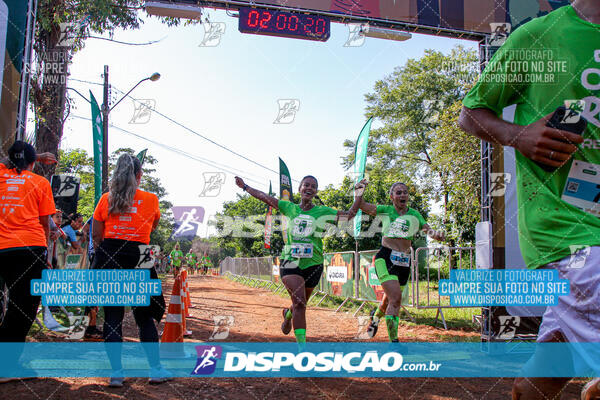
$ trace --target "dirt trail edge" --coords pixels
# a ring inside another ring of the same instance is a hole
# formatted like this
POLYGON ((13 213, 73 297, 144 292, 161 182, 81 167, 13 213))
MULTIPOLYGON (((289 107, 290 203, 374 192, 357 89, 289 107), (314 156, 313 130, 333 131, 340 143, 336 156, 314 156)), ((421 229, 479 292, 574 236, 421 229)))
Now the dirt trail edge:
MULTIPOLYGON (((476 399, 499 400, 510 399, 512 379, 504 378, 388 378, 221 378, 177 378, 165 384, 153 386, 147 384, 147 378, 127 378, 123 388, 108 388, 106 378, 46 378, 22 380, 0 384, 0 399, 40 399, 81 400, 86 399, 171 400, 222 399, 245 400, 298 398, 309 399, 412 399, 419 400, 476 399)), ((250 342, 277 341, 294 341, 293 334, 286 336, 281 333, 281 309, 290 305, 289 299, 264 290, 251 288, 219 277, 191 276, 189 280, 192 304, 191 317, 187 323, 193 335, 185 340, 194 342, 207 341, 215 331, 215 318, 234 317, 226 341, 250 342)), ((358 320, 349 313, 334 313, 332 309, 309 307, 307 312, 308 318, 307 337, 308 341, 358 341, 358 320)), ((440 337, 457 341, 477 333, 454 330, 447 331, 429 326, 402 325, 399 333, 400 341, 441 341, 440 337)), ((131 313, 127 313, 124 323, 125 340, 137 341, 137 330, 131 313)), ((578 400, 583 381, 577 380, 568 385, 562 397, 563 400, 578 400)), ((163 282, 163 292, 171 294, 172 278, 163 282)), ((385 329, 381 328, 374 341, 387 341, 385 329)))

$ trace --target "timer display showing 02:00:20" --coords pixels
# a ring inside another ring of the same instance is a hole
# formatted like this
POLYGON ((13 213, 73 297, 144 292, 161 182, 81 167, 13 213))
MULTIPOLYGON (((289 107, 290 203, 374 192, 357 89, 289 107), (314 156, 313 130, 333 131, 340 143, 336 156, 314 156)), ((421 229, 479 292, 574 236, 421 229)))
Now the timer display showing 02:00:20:
POLYGON ((277 10, 270 10, 245 7, 239 8, 239 31, 243 33, 247 33, 296 38, 318 41, 328 41, 330 34, 330 21, 327 17, 308 14, 295 13, 277 10))

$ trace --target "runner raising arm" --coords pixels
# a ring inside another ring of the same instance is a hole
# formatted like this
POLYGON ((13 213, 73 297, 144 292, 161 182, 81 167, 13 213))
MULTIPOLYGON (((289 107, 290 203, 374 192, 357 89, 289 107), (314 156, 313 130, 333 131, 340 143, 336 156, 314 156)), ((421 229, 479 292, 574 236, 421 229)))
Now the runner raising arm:
POLYGON ((292 301, 290 309, 283 309, 283 322, 281 327, 283 334, 288 334, 293 326, 297 342, 302 346, 306 341, 306 304, 314 289, 319 283, 323 270, 323 247, 322 238, 324 231, 324 221, 334 216, 336 221, 342 219, 349 219, 355 216, 360 204, 356 199, 349 211, 339 211, 323 205, 313 205, 313 199, 318 198, 317 194, 318 182, 313 176, 306 176, 301 181, 299 191, 301 199, 300 205, 284 200, 279 200, 249 186, 239 177, 235 177, 236 185, 244 190, 254 197, 279 210, 290 222, 285 236, 286 240, 281 259, 280 274, 282 281, 289 293, 292 301))

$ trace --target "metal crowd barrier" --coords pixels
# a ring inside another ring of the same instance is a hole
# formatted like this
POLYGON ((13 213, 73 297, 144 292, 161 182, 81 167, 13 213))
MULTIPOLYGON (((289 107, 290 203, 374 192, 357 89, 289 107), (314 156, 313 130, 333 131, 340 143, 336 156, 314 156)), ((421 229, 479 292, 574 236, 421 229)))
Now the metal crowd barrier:
POLYGON ((455 269, 475 269, 475 247, 440 247, 436 248, 419 248, 415 252, 412 275, 415 282, 413 289, 414 298, 415 300, 414 307, 418 309, 437 309, 436 318, 436 323, 439 317, 447 330, 447 326, 443 312, 444 308, 471 308, 473 307, 455 306, 450 305, 449 297, 445 296, 439 296, 438 291, 439 279, 449 279, 450 270, 455 269), (424 269, 424 277, 421 276, 418 263, 422 260, 425 262, 424 269), (425 290, 421 289, 420 282, 424 282, 425 290), (432 274, 435 279, 432 280, 432 274))
MULTIPOLYGON (((450 305, 449 298, 443 298, 438 295, 438 280, 448 277, 450 269, 475 269, 475 247, 423 247, 416 250, 411 249, 411 275, 404 291, 401 310, 405 312, 412 321, 417 322, 407 308, 426 309, 437 309, 436 323, 439 317, 446 330, 447 324, 442 309, 459 307, 450 305)), ((339 313, 350 301, 361 303, 354 312, 355 317, 367 303, 379 303, 383 297, 383 289, 379 283, 374 270, 373 259, 378 250, 370 250, 357 252, 351 251, 324 254, 324 272, 310 300, 318 306, 327 298, 334 296, 343 298, 342 302, 334 311, 339 313)), ((277 293, 286 290, 278 276, 278 262, 272 257, 238 258, 228 257, 220 262, 220 270, 222 275, 228 274, 234 281, 256 287, 272 289, 277 293)))

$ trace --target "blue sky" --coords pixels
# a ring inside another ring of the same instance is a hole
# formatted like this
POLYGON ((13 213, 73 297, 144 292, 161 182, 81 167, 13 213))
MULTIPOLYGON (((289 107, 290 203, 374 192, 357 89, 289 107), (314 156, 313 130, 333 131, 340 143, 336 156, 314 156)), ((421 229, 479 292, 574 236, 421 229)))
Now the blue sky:
MULTIPOLYGON (((135 98, 153 100, 158 111, 197 132, 273 170, 278 171, 278 156, 285 160, 294 180, 310 173, 318 178, 321 187, 342 182, 345 172, 340 164, 344 151, 344 139, 355 139, 365 121, 365 94, 372 91, 375 82, 405 63, 407 59, 421 57, 426 48, 446 52, 459 43, 474 49, 477 43, 416 34, 409 41, 399 42, 370 38, 361 47, 343 47, 348 38, 348 26, 332 23, 330 39, 327 43, 243 34, 237 30, 238 20, 220 11, 211 10, 210 22, 225 22, 226 28, 219 45, 214 47, 199 47, 205 34, 203 25, 168 27, 147 16, 140 30, 115 32, 114 40, 141 43, 156 40, 161 42, 146 46, 129 46, 98 39, 89 39, 84 49, 75 55, 70 70, 69 86, 85 94, 91 89, 100 103, 102 98, 102 86, 79 81, 102 83, 103 64, 110 65, 110 81, 114 88, 126 91, 141 79, 158 71, 162 76, 158 82, 145 82, 132 93, 135 98), (292 124, 272 124, 278 114, 278 99, 298 99, 301 105, 292 124)), ((224 170, 185 157, 111 127, 109 134, 109 152, 121 147, 146 148, 159 161, 157 173, 169 193, 168 199, 176 206, 204 206, 207 217, 220 210, 223 202, 235 199, 240 190, 234 185, 233 175, 227 172, 222 190, 217 197, 198 197, 204 186, 203 174, 224 170)), ((154 113, 145 124, 130 123, 134 114, 134 101, 125 98, 110 114, 110 123, 155 142, 159 142, 222 165, 229 172, 240 173, 251 186, 267 191, 270 179, 278 192, 278 175, 233 155, 154 113)), ((91 154, 92 138, 91 122, 76 117, 90 118, 90 106, 74 93, 70 117, 65 126, 61 148, 83 148, 91 154)), ((114 100, 120 98, 119 92, 113 91, 114 100)))

